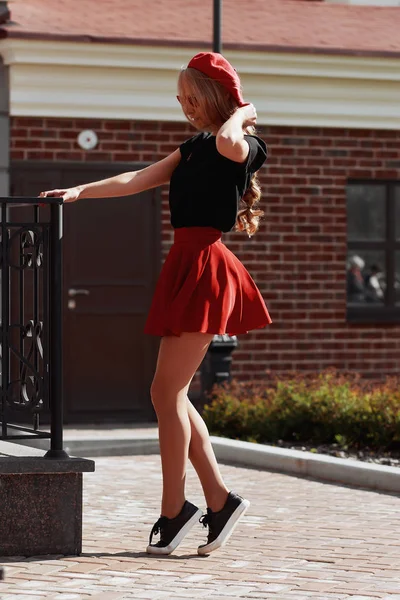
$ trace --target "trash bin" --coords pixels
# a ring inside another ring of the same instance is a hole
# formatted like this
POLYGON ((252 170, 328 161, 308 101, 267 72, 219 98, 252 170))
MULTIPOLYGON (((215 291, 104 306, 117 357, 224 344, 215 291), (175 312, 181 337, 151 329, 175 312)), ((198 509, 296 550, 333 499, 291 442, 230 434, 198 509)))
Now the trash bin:
POLYGON ((203 403, 209 394, 214 384, 218 384, 231 381, 232 352, 238 345, 238 341, 236 336, 232 336, 225 334, 215 335, 211 343, 201 366, 201 394, 203 403))

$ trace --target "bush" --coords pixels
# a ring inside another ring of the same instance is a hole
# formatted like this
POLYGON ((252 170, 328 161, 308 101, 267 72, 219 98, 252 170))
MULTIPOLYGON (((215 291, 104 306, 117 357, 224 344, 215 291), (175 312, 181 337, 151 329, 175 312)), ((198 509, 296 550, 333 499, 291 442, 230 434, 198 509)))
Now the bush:
POLYGON ((297 443, 327 444, 338 443, 343 446, 359 449, 366 448, 373 450, 395 450, 400 448, 400 381, 396 378, 388 378, 384 381, 372 382, 350 373, 343 373, 330 369, 317 374, 303 375, 298 373, 254 383, 233 381, 229 384, 214 387, 208 403, 204 408, 203 415, 212 434, 236 439, 263 443, 274 444, 279 441, 297 443))

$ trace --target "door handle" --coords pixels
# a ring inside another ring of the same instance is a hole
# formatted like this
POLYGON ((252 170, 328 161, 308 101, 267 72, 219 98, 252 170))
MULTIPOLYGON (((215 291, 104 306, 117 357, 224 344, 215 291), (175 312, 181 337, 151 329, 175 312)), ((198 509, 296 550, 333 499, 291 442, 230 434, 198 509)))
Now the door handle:
POLYGON ((89 295, 90 293, 90 291, 86 289, 78 289, 71 288, 68 290, 68 294, 71 298, 72 297, 79 295, 89 295))

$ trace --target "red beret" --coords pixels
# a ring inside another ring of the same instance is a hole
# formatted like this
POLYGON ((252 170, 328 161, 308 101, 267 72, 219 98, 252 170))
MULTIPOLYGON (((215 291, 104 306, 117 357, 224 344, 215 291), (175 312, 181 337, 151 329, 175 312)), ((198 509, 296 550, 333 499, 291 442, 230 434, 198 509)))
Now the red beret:
POLYGON ((193 68, 199 71, 222 84, 231 94, 237 102, 240 107, 248 104, 244 102, 241 91, 241 85, 239 77, 236 71, 226 59, 221 54, 212 52, 201 52, 194 56, 190 61, 187 68, 193 68))

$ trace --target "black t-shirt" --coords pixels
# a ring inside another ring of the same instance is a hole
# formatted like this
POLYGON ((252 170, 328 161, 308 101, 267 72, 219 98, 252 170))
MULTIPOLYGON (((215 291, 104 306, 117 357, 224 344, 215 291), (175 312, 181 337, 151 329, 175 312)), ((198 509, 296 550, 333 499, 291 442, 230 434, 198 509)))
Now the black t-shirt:
POLYGON ((180 146, 181 160, 171 177, 170 185, 169 202, 171 214, 171 224, 173 228, 200 226, 206 226, 213 227, 224 232, 230 231, 235 225, 240 200, 249 186, 252 175, 260 168, 267 158, 267 149, 264 141, 256 136, 244 135, 249 145, 249 153, 245 162, 241 164, 233 161, 220 154, 216 147, 216 137, 209 133, 199 133, 185 142, 180 146))

